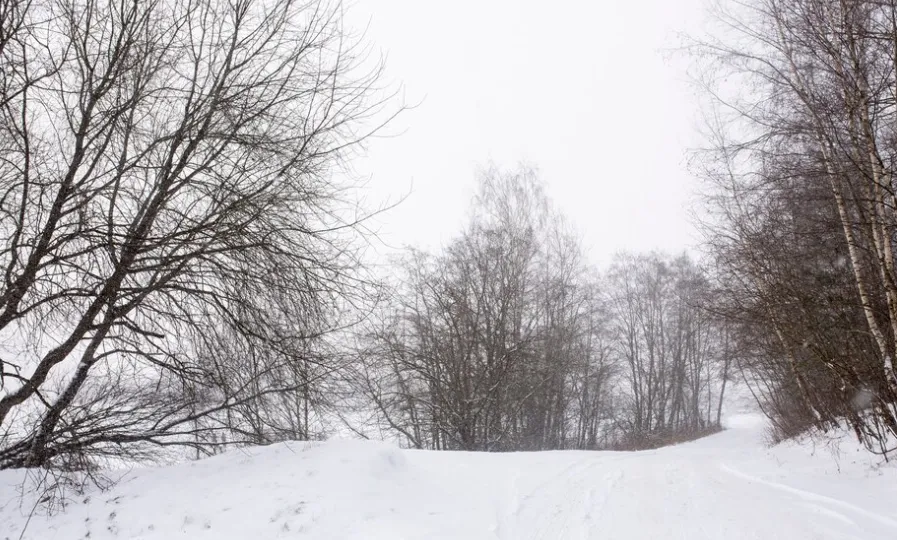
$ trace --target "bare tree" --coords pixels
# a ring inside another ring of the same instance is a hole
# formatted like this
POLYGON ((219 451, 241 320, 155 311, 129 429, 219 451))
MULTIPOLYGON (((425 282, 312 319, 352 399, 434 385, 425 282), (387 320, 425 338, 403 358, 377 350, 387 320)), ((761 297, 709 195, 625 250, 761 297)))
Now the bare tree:
POLYGON ((711 287, 705 273, 686 256, 673 259, 655 253, 647 255, 620 255, 610 269, 606 289, 610 304, 615 356, 623 367, 626 390, 621 397, 626 405, 618 412, 624 438, 621 443, 629 447, 653 446, 683 437, 698 435, 719 426, 712 413, 712 405, 721 393, 719 373, 721 354, 718 326, 706 307, 706 296, 711 287))
POLYGON ((606 439, 604 431, 610 423, 609 403, 611 376, 604 317, 593 274, 588 271, 577 241, 551 206, 532 169, 504 172, 492 169, 483 174, 469 226, 437 256, 412 251, 402 264, 403 271, 375 324, 361 340, 359 383, 378 411, 380 418, 409 445, 426 448, 500 451, 504 450, 595 447, 606 439))
POLYGON ((314 342, 336 323, 339 300, 363 293, 349 235, 358 217, 334 171, 344 153, 382 125, 386 97, 376 86, 381 69, 341 27, 341 6, 318 0, 105 2, 90 0, 1 0, 0 5, 0 265, 0 328, 5 342, 0 371, 0 466, 45 465, 62 454, 118 452, 121 446, 145 453, 147 446, 192 445, 204 451, 217 444, 259 439, 263 424, 285 419, 260 417, 260 402, 304 392, 321 372, 310 367, 325 362, 312 352, 314 342), (234 415, 253 402, 253 415, 234 415))

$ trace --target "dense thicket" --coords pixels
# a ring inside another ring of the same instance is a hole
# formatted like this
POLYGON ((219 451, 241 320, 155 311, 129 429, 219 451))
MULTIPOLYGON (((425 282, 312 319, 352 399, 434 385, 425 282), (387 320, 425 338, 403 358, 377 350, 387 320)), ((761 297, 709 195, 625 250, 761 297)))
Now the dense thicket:
POLYGON ((657 254, 619 257, 607 276, 599 276, 585 261, 578 242, 544 194, 534 171, 523 169, 515 172, 487 171, 482 176, 469 224, 460 235, 437 254, 413 252, 403 259, 391 295, 361 339, 357 384, 379 411, 375 421, 386 423, 410 445, 423 448, 480 450, 620 447, 644 447, 703 432, 717 424, 724 355, 703 298, 709 286, 703 272, 685 256, 675 259, 657 254))
POLYGON ((707 239, 718 270, 720 310, 731 324, 740 359, 749 369, 780 435, 787 436, 815 425, 823 428, 847 420, 870 446, 882 451, 888 434, 897 434, 897 384, 893 363, 897 344, 897 271, 895 267, 897 131, 897 3, 885 1, 841 0, 755 0, 722 14, 729 30, 723 38, 703 44, 700 50, 712 61, 717 114, 712 123, 715 147, 702 163, 712 184, 707 239))

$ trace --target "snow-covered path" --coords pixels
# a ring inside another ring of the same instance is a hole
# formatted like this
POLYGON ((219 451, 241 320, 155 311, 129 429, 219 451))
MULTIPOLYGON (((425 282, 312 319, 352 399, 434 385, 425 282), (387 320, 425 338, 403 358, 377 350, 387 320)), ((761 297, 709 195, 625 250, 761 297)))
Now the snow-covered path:
MULTIPOLYGON (((793 443, 768 450, 762 444, 763 420, 755 415, 730 416, 728 430, 699 441, 647 452, 558 452, 495 454, 403 451, 382 443, 354 441, 280 445, 227 454, 195 463, 128 472, 111 491, 73 496, 65 512, 49 518, 39 515, 32 517, 24 539, 120 539, 165 540, 175 538, 228 540, 307 539, 475 539, 508 540, 545 539, 789 539, 897 539, 897 468, 870 466, 871 458, 847 440, 836 455, 827 448, 793 443)), ((31 506, 14 493, 22 473, 0 473, 0 540, 19 537, 31 506)))
MULTIPOLYGON (((549 476, 548 482, 518 487, 512 500, 518 501, 513 512, 500 518, 497 539, 543 539, 556 538, 589 539, 669 538, 676 539, 897 539, 897 511, 887 509, 895 494, 892 470, 889 482, 880 482, 877 491, 884 501, 856 486, 844 490, 846 478, 824 473, 833 471, 814 468, 812 455, 796 460, 792 471, 785 462, 773 468, 757 457, 757 420, 745 417, 740 424, 719 435, 678 447, 628 454, 586 454, 549 476)), ((821 457, 819 465, 836 465, 830 453, 821 457)))

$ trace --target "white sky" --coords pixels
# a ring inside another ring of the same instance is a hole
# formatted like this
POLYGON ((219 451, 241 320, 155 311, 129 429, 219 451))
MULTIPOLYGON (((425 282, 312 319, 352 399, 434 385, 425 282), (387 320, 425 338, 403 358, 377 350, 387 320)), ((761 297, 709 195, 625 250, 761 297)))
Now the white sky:
POLYGON ((685 60, 669 60, 669 48, 677 45, 676 33, 694 27, 702 18, 702 0, 455 0, 447 3, 422 0, 356 0, 350 11, 350 23, 368 27, 368 39, 386 55, 389 78, 404 85, 406 103, 422 103, 404 114, 389 130, 394 136, 373 142, 366 157, 355 164, 360 172, 372 175, 372 188, 395 198, 411 190, 410 198, 378 221, 381 238, 389 245, 440 246, 460 229, 472 194, 476 168, 491 161, 507 167, 523 161, 538 167, 553 199, 580 231, 593 261, 604 264, 618 250, 684 249, 697 239, 686 215, 697 184, 686 171, 686 151, 696 145, 697 104, 684 72, 685 60))

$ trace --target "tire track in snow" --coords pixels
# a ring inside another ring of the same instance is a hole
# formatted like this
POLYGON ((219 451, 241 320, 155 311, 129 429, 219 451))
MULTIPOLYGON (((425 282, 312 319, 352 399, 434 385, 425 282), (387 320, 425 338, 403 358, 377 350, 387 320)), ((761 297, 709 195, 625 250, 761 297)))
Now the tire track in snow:
MULTIPOLYGON (((743 472, 725 464, 720 464, 719 468, 726 473, 746 481, 767 486, 780 491, 796 495, 806 501, 834 506, 853 512, 876 521, 895 531, 895 538, 897 538, 897 520, 891 518, 866 509, 846 501, 832 497, 797 488, 751 475, 743 472)), ((840 519, 852 524, 855 521, 841 514, 840 519)), ((822 507, 825 511, 837 513, 830 508, 822 507)))

